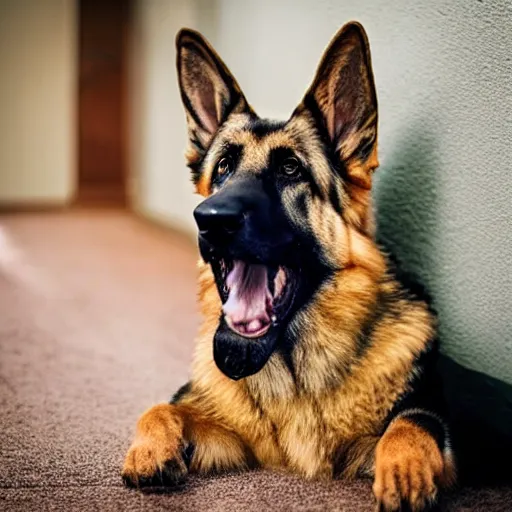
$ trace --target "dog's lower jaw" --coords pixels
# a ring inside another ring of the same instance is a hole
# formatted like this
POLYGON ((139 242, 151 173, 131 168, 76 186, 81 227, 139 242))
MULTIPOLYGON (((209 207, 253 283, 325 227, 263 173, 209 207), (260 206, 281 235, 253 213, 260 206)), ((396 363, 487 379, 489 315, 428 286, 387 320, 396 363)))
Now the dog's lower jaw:
POLYGON ((258 338, 245 338, 232 331, 227 325, 224 319, 221 319, 219 326, 214 336, 213 347, 214 360, 220 371, 232 380, 238 380, 254 374, 260 371, 267 362, 272 354, 276 346, 279 334, 279 329, 273 326, 262 336, 258 338))

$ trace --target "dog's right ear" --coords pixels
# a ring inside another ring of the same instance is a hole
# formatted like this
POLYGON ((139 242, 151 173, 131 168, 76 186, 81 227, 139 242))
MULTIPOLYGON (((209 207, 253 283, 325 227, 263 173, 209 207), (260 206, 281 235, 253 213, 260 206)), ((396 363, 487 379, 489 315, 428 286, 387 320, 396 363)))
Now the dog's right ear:
POLYGON ((189 29, 182 29, 178 34, 176 40, 178 77, 182 100, 185 107, 189 134, 189 148, 186 155, 189 167, 197 173, 197 168, 211 143, 217 131, 220 127, 232 113, 253 113, 238 84, 224 63, 203 36, 197 32, 189 29))

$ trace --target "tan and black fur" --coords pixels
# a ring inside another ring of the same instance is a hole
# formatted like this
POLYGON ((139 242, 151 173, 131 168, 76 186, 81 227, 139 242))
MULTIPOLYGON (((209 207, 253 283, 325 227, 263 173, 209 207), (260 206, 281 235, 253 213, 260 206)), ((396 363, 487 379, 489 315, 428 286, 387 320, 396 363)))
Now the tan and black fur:
POLYGON ((308 478, 321 478, 366 476, 374 479, 374 493, 382 510, 397 510, 404 501, 417 511, 435 501, 438 490, 455 482, 455 468, 433 368, 436 352, 436 320, 421 291, 404 280, 393 263, 375 242, 371 206, 372 175, 377 165, 377 103, 368 41, 362 26, 350 22, 339 31, 326 51, 310 88, 288 122, 271 122, 257 118, 228 69, 199 33, 183 29, 177 37, 178 65, 181 90, 187 116, 190 144, 187 157, 198 192, 208 198, 223 186, 215 172, 227 147, 237 147, 236 174, 270 173, 272 156, 281 151, 291 152, 304 170, 302 178, 278 185, 284 215, 305 241, 296 249, 310 255, 302 270, 309 287, 304 299, 290 319, 267 363, 256 373, 235 381, 220 371, 213 358, 213 338, 218 327, 222 303, 211 266, 202 259, 199 265, 199 296, 203 318, 197 341, 191 379, 170 402, 150 408, 139 420, 136 437, 126 457, 123 473, 126 482, 135 486, 180 482, 188 473, 246 469, 257 466, 290 470, 308 478))

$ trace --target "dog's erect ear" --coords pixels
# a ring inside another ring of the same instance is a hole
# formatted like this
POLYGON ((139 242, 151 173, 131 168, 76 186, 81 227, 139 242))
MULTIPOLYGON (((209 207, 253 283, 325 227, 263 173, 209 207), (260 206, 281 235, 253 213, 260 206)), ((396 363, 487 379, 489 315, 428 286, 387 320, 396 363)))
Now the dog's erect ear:
POLYGON ((372 70, 369 43, 364 29, 358 22, 350 22, 341 28, 325 51, 313 82, 296 113, 300 113, 304 108, 309 110, 322 124, 330 143, 345 164, 349 180, 358 186, 367 189, 371 187, 373 170, 378 166, 377 149, 377 100, 372 70))
POLYGON ((209 146, 216 132, 231 113, 252 112, 236 81, 223 62, 203 36, 197 32, 189 29, 182 29, 178 34, 176 40, 178 73, 181 96, 185 107, 190 141, 190 146, 187 156, 191 167, 200 160, 209 146))

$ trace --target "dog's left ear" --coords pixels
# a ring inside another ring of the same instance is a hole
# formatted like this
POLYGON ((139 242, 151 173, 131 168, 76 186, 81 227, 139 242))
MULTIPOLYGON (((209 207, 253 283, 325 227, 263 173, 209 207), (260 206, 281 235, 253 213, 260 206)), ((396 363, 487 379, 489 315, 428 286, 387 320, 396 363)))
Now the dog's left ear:
POLYGON ((343 162, 347 170, 347 178, 354 184, 365 189, 371 188, 373 170, 378 166, 377 147, 377 127, 378 117, 376 92, 374 83, 368 39, 364 29, 358 22, 350 22, 343 26, 335 36, 324 53, 313 82, 296 112, 300 114, 305 108, 313 115, 321 125, 330 143, 343 162))

